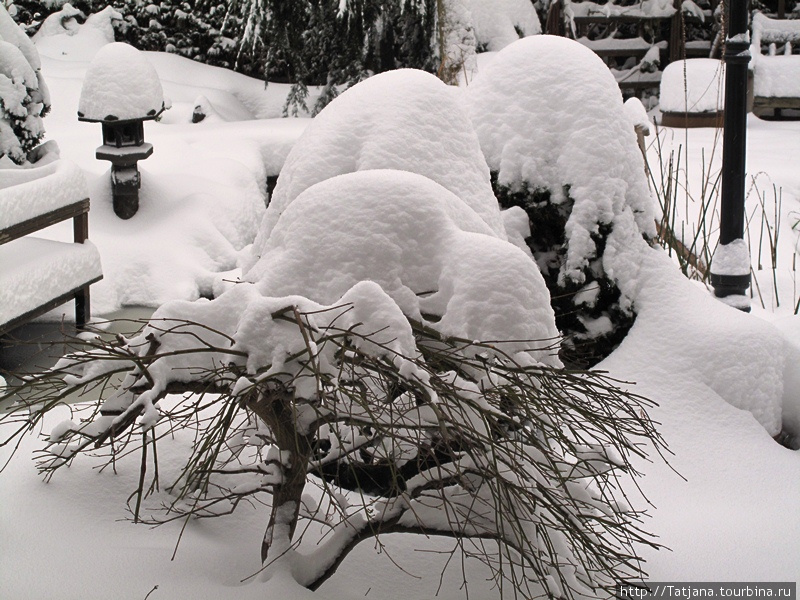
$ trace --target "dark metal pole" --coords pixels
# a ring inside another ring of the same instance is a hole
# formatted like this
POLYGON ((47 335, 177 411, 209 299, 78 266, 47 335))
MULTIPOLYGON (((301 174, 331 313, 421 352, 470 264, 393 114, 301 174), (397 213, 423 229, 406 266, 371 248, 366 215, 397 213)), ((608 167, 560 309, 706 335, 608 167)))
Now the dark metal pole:
POLYGON ((743 302, 750 283, 749 262, 745 265, 742 261, 731 260, 740 253, 733 252, 732 243, 743 244, 744 222, 747 97, 747 85, 748 65, 750 61, 747 0, 728 0, 729 9, 727 23, 728 29, 723 58, 725 65, 725 96, 720 223, 720 245, 712 261, 710 278, 716 296, 721 298, 736 297, 736 307, 749 311, 749 301, 743 302))

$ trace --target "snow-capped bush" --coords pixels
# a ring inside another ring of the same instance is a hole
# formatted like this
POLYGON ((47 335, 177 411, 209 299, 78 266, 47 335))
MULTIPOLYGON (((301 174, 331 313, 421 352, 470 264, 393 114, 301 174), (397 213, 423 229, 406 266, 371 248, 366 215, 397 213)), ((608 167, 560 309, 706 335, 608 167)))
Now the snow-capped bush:
POLYGON ((313 120, 287 157, 269 205, 261 231, 254 245, 256 256, 260 254, 278 219, 289 204, 303 191, 314 184, 340 174, 371 169, 397 169, 419 174, 431 179, 456 195, 479 215, 494 233, 504 239, 505 235, 501 214, 489 181, 489 173, 474 131, 461 99, 460 91, 445 85, 435 77, 421 71, 411 69, 392 71, 377 75, 346 91, 313 120))
POLYGON ((49 93, 41 73, 41 64, 37 50, 22 29, 16 25, 3 5, 0 5, 0 157, 7 155, 14 163, 21 164, 27 160, 28 153, 36 147, 44 135, 42 117, 46 115, 50 107, 49 93))
POLYGON ((245 276, 266 296, 301 295, 329 305, 360 281, 376 281, 409 317, 422 321, 426 316, 435 321, 431 326, 446 335, 473 340, 529 340, 505 347, 508 352, 518 352, 539 340, 539 348, 533 354, 538 362, 554 366, 558 364, 550 349, 557 336, 546 288, 534 263, 519 249, 498 237, 479 215, 457 196, 426 177, 400 170, 368 170, 331 178, 306 189, 284 210, 264 245, 260 260, 245 276))
MULTIPOLYGON (((158 309, 140 336, 111 343, 90 340, 41 379, 30 379, 46 408, 22 413, 30 426, 64 393, 126 373, 118 391, 92 405, 90 419, 65 422, 51 434, 41 468, 48 475, 86 450, 113 443, 116 454, 138 447, 145 453, 152 440, 189 428, 197 439, 160 500, 183 515, 218 516, 232 512, 242 499, 257 495, 271 506, 261 552, 267 578, 279 571, 312 590, 327 580, 354 545, 381 533, 401 532, 451 536, 469 554, 469 538, 479 538, 474 551, 510 589, 528 596, 589 597, 607 593, 623 578, 643 576, 631 544, 653 542, 637 528, 637 515, 613 498, 617 475, 632 470, 631 455, 642 455, 641 438, 659 439, 642 410, 647 401, 620 390, 600 374, 563 371, 552 347, 558 333, 544 280, 528 254, 507 240, 475 138, 451 88, 423 73, 399 72, 369 79, 326 107, 301 143, 313 156, 294 156, 272 213, 262 226, 258 259, 242 281, 212 300, 170 302, 158 309), (322 538, 310 540, 309 520, 322 525, 322 538), (142 435, 125 435, 134 426, 142 435)), ((139 520, 145 495, 148 460, 144 460, 133 513, 139 520)))
POLYGON ((578 364, 593 364, 618 344, 633 322, 632 290, 638 253, 643 238, 654 235, 653 209, 641 155, 632 126, 624 110, 620 92, 610 72, 596 55, 577 42, 552 36, 533 36, 508 45, 467 88, 469 111, 491 172, 495 193, 503 207, 520 206, 529 214, 531 232, 528 242, 550 290, 559 330, 567 336, 563 356, 578 364))

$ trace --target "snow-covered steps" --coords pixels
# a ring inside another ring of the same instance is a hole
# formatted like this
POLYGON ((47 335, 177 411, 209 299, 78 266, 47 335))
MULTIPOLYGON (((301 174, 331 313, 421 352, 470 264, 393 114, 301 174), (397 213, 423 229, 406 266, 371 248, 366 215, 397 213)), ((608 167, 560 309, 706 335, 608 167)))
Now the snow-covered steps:
POLYGON ((593 40, 586 37, 582 37, 576 40, 583 45, 587 47, 601 57, 633 57, 640 58, 644 57, 653 46, 657 46, 660 52, 666 53, 668 46, 667 42, 663 41, 653 44, 640 36, 635 38, 605 38, 593 40))
POLYGON ((0 335, 74 298, 76 303, 76 324, 81 327, 89 318, 89 286, 102 278, 102 272, 99 253, 94 245, 88 242, 88 221, 89 201, 85 182, 79 169, 75 165, 62 161, 55 161, 40 167, 25 169, 3 169, 0 181, 0 335), (31 237, 30 234, 70 218, 74 225, 74 243, 61 242, 31 237))
POLYGON ((28 236, 0 246, 0 331, 7 331, 72 299, 90 284, 100 280, 102 275, 99 253, 94 245, 89 242, 81 244, 60 242, 28 236))
MULTIPOLYGON (((0 230, 6 230, 22 223, 59 210, 73 204, 78 200, 88 198, 88 192, 82 172, 75 164, 64 160, 57 160, 40 167, 20 169, 1 169, 0 174, 0 230)), ((0 244, 9 240, 0 237, 0 244)))
POLYGON ((643 90, 647 89, 658 88, 661 81, 662 72, 657 70, 650 72, 642 71, 638 66, 633 68, 624 70, 611 69, 612 73, 621 89, 643 90))

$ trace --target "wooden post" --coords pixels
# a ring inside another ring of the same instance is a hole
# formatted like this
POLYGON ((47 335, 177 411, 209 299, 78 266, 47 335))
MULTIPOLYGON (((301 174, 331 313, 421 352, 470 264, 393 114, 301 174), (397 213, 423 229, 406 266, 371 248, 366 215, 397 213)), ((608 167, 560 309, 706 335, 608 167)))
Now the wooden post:
MULTIPOLYGON (((76 329, 81 330, 85 328, 91 317, 90 310, 90 287, 87 285, 75 294, 75 309, 76 329)), ((88 238, 88 211, 78 215, 73 218, 73 231, 75 243, 84 243, 88 238)))
POLYGON ((88 213, 83 213, 73 217, 73 223, 74 243, 84 243, 88 238, 88 213))
POLYGON ((686 55, 686 51, 684 41, 685 37, 684 32, 684 25, 682 13, 682 0, 674 0, 674 6, 676 10, 670 21, 669 56, 670 63, 685 59, 686 55))

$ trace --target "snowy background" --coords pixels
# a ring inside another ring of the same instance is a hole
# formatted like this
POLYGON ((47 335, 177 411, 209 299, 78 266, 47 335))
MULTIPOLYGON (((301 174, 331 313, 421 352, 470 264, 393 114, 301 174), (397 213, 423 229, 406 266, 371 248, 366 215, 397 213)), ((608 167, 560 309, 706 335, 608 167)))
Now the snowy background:
MULTIPOLYGON (((800 455, 772 441, 781 423, 800 428, 800 320, 794 309, 800 295, 796 261, 800 213, 800 122, 767 122, 748 117, 748 238, 758 290, 749 316, 717 303, 701 283, 687 281, 663 252, 642 250, 629 289, 640 315, 623 344, 599 366, 621 380, 635 382, 635 391, 660 403, 651 413, 674 455, 669 462, 680 475, 658 461, 638 466, 646 475, 640 484, 651 505, 646 525, 670 551, 643 551, 652 581, 798 581, 800 570, 800 455), (767 257, 766 244, 778 232, 775 266, 767 257)), ((48 139, 57 141, 62 157, 76 163, 85 174, 91 198, 90 238, 100 251, 105 279, 92 287, 93 313, 102 316, 129 304, 156 307, 169 300, 190 300, 218 294, 254 262, 250 248, 265 214, 266 176, 277 175, 311 119, 279 119, 286 89, 172 55, 146 53, 172 105, 159 122, 145 124, 145 139, 154 144, 154 155, 140 164, 142 183, 139 213, 127 222, 113 216, 108 165, 93 158, 101 139, 99 124, 79 123, 76 115, 82 82, 93 55, 113 39, 106 15, 98 14, 71 34, 44 26, 35 40, 54 108, 45 121, 48 139), (191 123, 197 105, 208 115, 199 123, 191 123)), ((91 461, 80 460, 45 485, 28 458, 42 444, 31 435, 0 478, 0 591, 2 598, 143 598, 158 585, 149 598, 393 598, 401 588, 405 598, 463 598, 462 577, 466 573, 472 598, 496 597, 481 566, 450 559, 448 541, 389 535, 380 547, 365 542, 315 595, 284 579, 247 578, 259 570, 258 550, 265 523, 263 506, 243 506, 236 517, 187 524, 174 560, 170 560, 184 524, 178 521, 153 530, 127 522, 124 503, 138 476, 138 457, 118 462, 117 475, 92 469, 91 461)), ((715 129, 653 130, 647 157, 656 174, 670 152, 683 153, 678 181, 686 193, 676 205, 687 230, 701 227, 703 188, 720 168, 721 141, 715 129)), ((474 210, 458 226, 513 241, 512 228, 483 201, 480 182, 452 181, 428 171, 424 175, 458 196, 474 210)), ((567 117, 580 118, 580 101, 569 105, 570 83, 548 88, 551 103, 563 103, 567 117)), ((274 194, 287 203, 314 182, 291 182, 288 176, 274 194)), ((266 220, 256 253, 269 252, 274 222, 266 220)), ((289 173, 315 150, 312 137, 302 139, 308 150, 286 164, 289 173)), ((51 229, 53 237, 70 240, 70 228, 51 229)), ((320 179, 346 172, 333 163, 320 179)), ((487 53, 477 64, 487 70, 495 56, 487 53)), ((52 417, 51 427, 67 416, 67 408, 52 417)), ((408 123, 387 124, 387 132, 402 130, 408 123)), ((376 140, 379 148, 391 149, 391 139, 376 140)), ((165 451, 164 471, 176 468, 165 451)), ((269 277, 256 266, 252 272, 262 281, 269 277)), ((325 136, 324 118, 313 125, 325 136)), ((386 168, 379 163, 349 169, 386 168)), ((645 508, 645 501, 634 493, 633 502, 645 508)), ((705 226, 714 230, 713 209, 705 226)), ((176 450, 192 442, 178 438, 176 450)), ((426 168, 424 157, 411 171, 426 168)), ((380 110, 364 119, 381 119, 380 110)))

